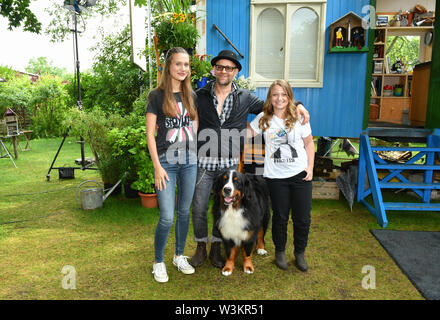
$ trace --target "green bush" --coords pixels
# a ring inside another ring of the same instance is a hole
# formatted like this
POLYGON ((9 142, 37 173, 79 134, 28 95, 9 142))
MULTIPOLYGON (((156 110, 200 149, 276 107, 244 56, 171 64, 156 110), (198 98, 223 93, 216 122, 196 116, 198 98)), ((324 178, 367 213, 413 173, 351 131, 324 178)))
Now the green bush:
POLYGON ((71 135, 82 136, 84 139, 90 146, 95 157, 98 168, 102 179, 104 183, 115 183, 122 178, 123 173, 117 158, 114 157, 112 147, 109 142, 107 137, 110 131, 115 128, 123 128, 127 126, 128 121, 120 115, 116 113, 111 114, 107 114, 99 108, 97 108, 88 112, 80 111, 76 109, 69 116, 66 125, 71 127, 71 135))
POLYGON ((33 135, 41 138, 62 136, 65 132, 67 128, 62 126, 67 114, 71 109, 68 104, 68 94, 60 78, 49 75, 41 76, 32 88, 32 93, 31 108, 28 109, 28 113, 31 114, 33 135))
MULTIPOLYGON (((14 109, 12 110, 17 110, 23 108, 27 110, 31 110, 32 92, 32 84, 28 76, 20 76, 16 77, 10 77, 8 81, 0 83, 0 114, 2 117, 8 107, 14 109)), ((2 71, 2 78, 4 74, 6 80, 7 76, 2 71)))

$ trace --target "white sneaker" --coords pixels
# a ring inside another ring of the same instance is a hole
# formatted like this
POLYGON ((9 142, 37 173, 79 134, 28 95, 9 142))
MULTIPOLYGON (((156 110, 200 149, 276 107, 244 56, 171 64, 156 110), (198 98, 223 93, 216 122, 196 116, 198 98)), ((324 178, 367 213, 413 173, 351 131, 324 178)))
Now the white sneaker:
POLYGON ((177 265, 178 270, 185 274, 193 274, 195 271, 195 269, 189 264, 187 260, 189 258, 186 256, 181 255, 179 256, 174 256, 173 261, 173 263, 176 267, 177 265))
POLYGON ((162 282, 160 283, 167 282, 168 280, 168 275, 167 275, 165 263, 161 262, 163 263, 154 263, 153 265, 153 269, 152 273, 154 274, 154 279, 158 282, 162 282))

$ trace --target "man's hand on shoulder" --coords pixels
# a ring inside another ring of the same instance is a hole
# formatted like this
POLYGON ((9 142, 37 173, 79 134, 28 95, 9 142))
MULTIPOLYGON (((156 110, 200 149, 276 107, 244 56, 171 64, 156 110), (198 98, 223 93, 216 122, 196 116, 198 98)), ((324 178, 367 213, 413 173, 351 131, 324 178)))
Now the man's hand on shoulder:
POLYGON ((310 120, 310 116, 308 111, 307 110, 302 104, 298 104, 297 107, 298 116, 300 119, 302 115, 303 119, 302 125, 303 125, 307 124, 310 120))

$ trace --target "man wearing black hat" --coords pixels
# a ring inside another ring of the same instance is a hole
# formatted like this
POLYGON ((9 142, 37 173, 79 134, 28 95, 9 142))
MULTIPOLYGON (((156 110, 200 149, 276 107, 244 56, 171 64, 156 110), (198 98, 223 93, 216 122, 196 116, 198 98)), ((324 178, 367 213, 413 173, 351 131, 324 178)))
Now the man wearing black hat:
MULTIPOLYGON (((194 230, 194 238, 197 243, 197 250, 189 262, 195 267, 200 266, 207 258, 206 244, 208 240, 208 227, 207 216, 210 194, 214 179, 221 172, 227 169, 237 169, 244 144, 248 113, 259 114, 262 110, 264 102, 249 91, 238 87, 233 81, 242 67, 236 54, 229 50, 223 50, 211 62, 215 72, 215 81, 211 81, 204 87, 197 90, 198 108, 198 117, 199 121, 197 149, 198 153, 198 168, 196 184, 192 205, 192 219, 194 230)), ((219 268, 224 266, 225 261, 221 253, 221 245, 222 239, 217 226, 212 226, 211 247, 209 256, 213 265, 219 268)), ((308 123, 309 114, 301 104, 298 109, 308 123)))

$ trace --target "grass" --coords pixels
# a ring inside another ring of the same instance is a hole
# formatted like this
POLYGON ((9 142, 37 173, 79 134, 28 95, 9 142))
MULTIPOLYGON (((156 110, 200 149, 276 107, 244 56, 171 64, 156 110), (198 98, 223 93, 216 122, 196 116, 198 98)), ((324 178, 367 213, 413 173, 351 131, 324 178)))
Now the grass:
MULTIPOLYGON (((100 299, 171 299, 175 300, 252 299, 260 300, 333 299, 339 300, 354 299, 368 300, 387 299, 405 299, 418 300, 423 298, 368 230, 380 228, 375 219, 362 205, 355 203, 351 212, 345 200, 314 200, 308 249, 306 253, 310 270, 303 274, 293 266, 292 222, 289 223, 288 245, 287 249, 290 267, 285 273, 274 265, 274 249, 269 228, 266 238, 268 256, 254 256, 255 273, 249 276, 241 271, 241 256, 237 259, 235 272, 227 278, 207 262, 192 275, 179 274, 171 262, 174 251, 174 230, 171 230, 165 253, 165 259, 170 280, 165 285, 155 282, 151 273, 154 256, 154 231, 159 215, 159 210, 142 208, 139 199, 127 199, 122 195, 109 197, 100 210, 83 211, 75 198, 76 188, 82 181, 89 179, 100 180, 96 171, 75 170, 75 180, 58 180, 58 171, 53 169, 51 181, 46 181, 46 174, 62 139, 46 139, 31 141, 32 151, 20 152, 16 170, 8 159, 0 159, 0 299, 72 299, 77 300, 100 299), (376 272, 376 289, 365 290, 362 286, 362 267, 372 265, 376 272), (62 288, 63 266, 73 266, 76 271, 76 290, 67 290, 62 288)), ((388 214, 389 229, 410 230, 438 230, 440 215, 402 212, 392 212, 388 214)), ((73 160, 79 157, 79 147, 74 138, 68 138, 55 165, 73 165, 73 160)), ((190 256, 196 251, 191 224, 188 236, 185 254, 190 256)))

